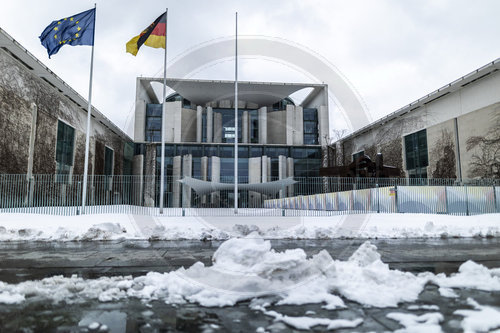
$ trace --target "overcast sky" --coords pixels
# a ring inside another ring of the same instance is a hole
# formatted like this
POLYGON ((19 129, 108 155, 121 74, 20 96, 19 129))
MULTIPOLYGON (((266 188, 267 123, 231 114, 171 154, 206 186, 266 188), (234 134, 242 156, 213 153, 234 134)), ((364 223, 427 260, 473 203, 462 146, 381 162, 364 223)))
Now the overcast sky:
MULTIPOLYGON (((168 58, 171 60, 190 49, 210 40, 234 35, 234 12, 239 11, 239 35, 255 35, 281 38, 297 43, 318 53, 337 68, 357 91, 366 105, 371 119, 375 120, 498 58, 500 54, 499 34, 500 30, 500 0, 376 0, 354 1, 311 0, 193 1, 135 1, 125 0, 69 1, 3 0, 0 12, 0 26, 84 97, 88 98, 88 84, 91 47, 85 46, 66 46, 50 59, 37 37, 52 20, 72 15, 91 8, 97 1, 97 9, 93 105, 120 127, 130 134, 134 109, 136 76, 162 76, 163 50, 142 47, 136 57, 124 52, 126 42, 145 28, 168 7, 168 58)), ((252 81, 313 82, 311 78, 296 69, 278 61, 253 57, 240 60, 239 79, 252 81)), ((190 78, 232 80, 234 63, 228 59, 193 74, 190 78)), ((343 128, 348 126, 332 105, 331 111, 335 128, 343 128)))

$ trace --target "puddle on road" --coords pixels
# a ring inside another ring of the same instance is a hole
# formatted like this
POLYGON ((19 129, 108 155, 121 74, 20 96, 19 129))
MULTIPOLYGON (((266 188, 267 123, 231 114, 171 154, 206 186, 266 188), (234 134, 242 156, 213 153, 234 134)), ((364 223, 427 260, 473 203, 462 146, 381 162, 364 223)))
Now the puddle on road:
MULTIPOLYGON (((281 322, 275 322, 272 317, 266 316, 262 312, 250 309, 250 302, 241 302, 232 307, 216 308, 201 307, 195 304, 188 304, 173 306, 160 301, 144 303, 136 299, 127 299, 119 302, 103 303, 93 301, 79 304, 48 304, 42 299, 30 299, 21 305, 0 305, 0 332, 113 332, 120 333, 139 332, 143 333, 160 332, 255 332, 260 326, 268 332, 289 332, 292 328, 281 322)), ((419 315, 430 312, 439 312, 445 317, 441 328, 446 332, 462 332, 460 324, 463 318, 452 313, 458 309, 470 309, 466 298, 473 297, 479 304, 500 307, 500 292, 484 292, 476 290, 458 290, 459 298, 451 299, 440 296, 437 286, 428 284, 415 303, 403 303, 397 308, 380 308, 366 307, 343 298, 347 308, 334 310, 323 309, 320 304, 273 306, 266 308, 290 316, 298 317, 303 316, 334 319, 346 319, 363 318, 363 323, 354 330, 361 332, 378 331, 392 331, 402 328, 398 323, 386 317, 389 312, 404 312, 419 315), (411 305, 437 305, 440 310, 410 310, 411 305)), ((326 326, 315 326, 311 331, 323 331, 326 326)), ((266 301, 275 301, 271 298, 266 301)))

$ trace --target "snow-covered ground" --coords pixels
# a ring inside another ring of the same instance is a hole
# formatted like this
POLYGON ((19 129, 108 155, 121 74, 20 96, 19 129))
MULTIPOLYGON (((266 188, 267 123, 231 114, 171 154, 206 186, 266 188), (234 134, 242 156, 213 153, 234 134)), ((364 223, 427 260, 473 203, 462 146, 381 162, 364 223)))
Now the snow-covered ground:
MULTIPOLYGON (((438 285, 441 296, 451 302, 463 288, 494 292, 500 291, 500 268, 491 269, 471 261, 462 264, 458 272, 449 276, 427 272, 416 274, 390 269, 388 265, 382 262, 376 247, 367 241, 358 248, 347 261, 334 260, 325 249, 308 258, 302 249, 292 249, 281 252, 274 251, 269 240, 265 240, 255 232, 243 238, 233 238, 222 243, 213 256, 211 267, 198 262, 190 267, 166 273, 153 272, 134 278, 130 276, 102 277, 98 279, 84 279, 75 275, 70 277, 55 276, 36 281, 28 281, 17 284, 0 283, 0 304, 20 304, 41 299, 56 303, 63 301, 70 304, 94 300, 102 302, 113 302, 135 297, 147 304, 153 301, 161 301, 171 304, 195 303, 208 307, 232 306, 243 300, 250 300, 250 308, 298 329, 309 329, 315 326, 322 326, 328 329, 354 328, 363 323, 364 318, 336 319, 315 316, 311 314, 304 316, 288 316, 269 308, 281 305, 322 304, 323 309, 332 310, 346 308, 345 300, 354 301, 367 307, 388 308, 416 301, 427 283, 438 285)), ((407 311, 419 310, 415 314, 396 310, 387 314, 387 318, 401 324, 408 332, 442 332, 440 324, 444 317, 436 304, 409 306, 407 311)), ((471 298, 454 314, 461 317, 461 328, 467 332, 481 332, 500 327, 500 312, 498 308, 479 304, 471 298)))
POLYGON ((224 240, 234 237, 240 237, 256 231, 263 238, 284 239, 374 238, 485 237, 500 237, 500 214, 490 214, 471 216, 459 216, 424 214, 360 214, 329 216, 299 216, 295 217, 259 216, 254 217, 246 216, 216 216, 156 217, 144 215, 120 214, 103 214, 72 216, 61 216, 34 214, 5 213, 0 215, 0 241, 25 240, 55 240, 62 241, 85 240, 140 239, 159 239, 163 240, 184 239, 205 239, 224 240))

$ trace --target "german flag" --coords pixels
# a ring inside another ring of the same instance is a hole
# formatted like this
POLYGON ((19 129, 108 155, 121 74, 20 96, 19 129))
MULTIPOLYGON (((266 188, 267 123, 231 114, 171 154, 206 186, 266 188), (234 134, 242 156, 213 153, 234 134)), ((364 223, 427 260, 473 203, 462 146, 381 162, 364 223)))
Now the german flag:
POLYGON ((150 25, 137 36, 133 37, 126 45, 126 52, 131 53, 135 57, 140 47, 144 44, 147 46, 155 48, 165 48, 166 38, 166 12, 161 15, 150 25))

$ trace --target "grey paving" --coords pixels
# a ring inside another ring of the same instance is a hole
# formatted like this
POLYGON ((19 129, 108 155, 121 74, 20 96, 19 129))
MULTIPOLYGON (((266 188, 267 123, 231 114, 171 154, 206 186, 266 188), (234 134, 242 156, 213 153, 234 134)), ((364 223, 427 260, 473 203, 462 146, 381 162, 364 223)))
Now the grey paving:
MULTIPOLYGON (((233 307, 219 308, 205 308, 192 304, 173 306, 156 301, 146 305, 135 299, 109 303, 90 302, 75 305, 51 304, 36 299, 19 305, 0 305, 0 332, 89 332, 87 323, 94 321, 106 324, 110 332, 254 332, 260 326, 271 332, 294 332, 292 328, 258 312, 250 310, 246 301, 233 307)), ((0 280, 13 283, 29 279, 37 279, 57 274, 76 274, 91 278, 113 275, 140 275, 150 271, 167 272, 182 266, 187 267, 199 260, 209 265, 212 254, 222 242, 180 241, 157 242, 139 241, 124 241, 120 242, 48 242, 16 242, 0 243, 0 280)), ((410 239, 406 240, 371 240, 378 248, 383 260, 392 267, 413 272, 426 271, 450 273, 456 271, 461 263, 470 259, 490 267, 500 267, 500 239, 410 239)), ((273 306, 268 309, 292 316, 305 316, 307 311, 315 311, 314 317, 352 319, 362 317, 365 321, 353 331, 364 332, 394 331, 402 326, 386 317, 387 313, 396 311, 417 314, 428 312, 424 310, 410 311, 407 303, 395 308, 368 308, 344 298, 347 308, 333 311, 321 308, 321 303, 298 306, 273 306)), ((444 299, 439 294, 436 286, 429 283, 414 304, 438 305, 445 319, 442 326, 444 332, 460 332, 462 318, 453 314, 456 309, 470 309, 465 300, 470 296, 482 305, 500 306, 500 293, 471 290, 458 290, 458 299, 444 299)), ((325 248, 334 258, 346 259, 365 241, 359 240, 281 240, 272 242, 275 249, 281 251, 290 248, 303 248, 309 256, 325 248)), ((326 327, 316 326, 311 331, 322 331, 326 327)), ((353 329, 344 329, 339 332, 349 332, 353 329)))

